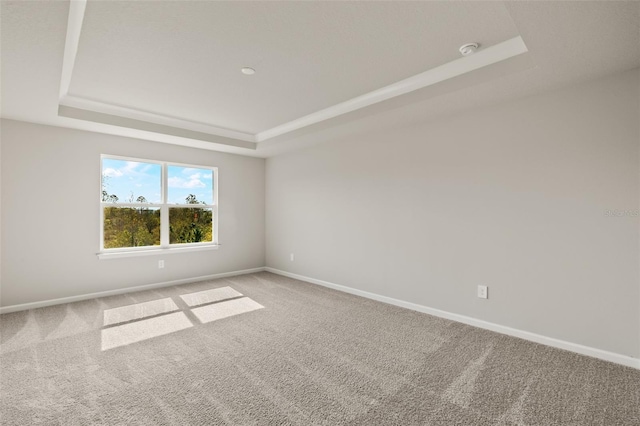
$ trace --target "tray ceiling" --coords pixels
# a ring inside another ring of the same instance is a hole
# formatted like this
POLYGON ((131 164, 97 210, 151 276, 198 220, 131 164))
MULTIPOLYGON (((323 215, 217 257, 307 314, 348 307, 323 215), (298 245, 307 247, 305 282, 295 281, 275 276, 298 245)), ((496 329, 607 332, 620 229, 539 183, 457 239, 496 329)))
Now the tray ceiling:
POLYGON ((518 36, 518 31, 502 3, 378 2, 118 2, 89 1, 85 11, 77 54, 70 84, 69 95, 251 134, 256 134, 367 93, 460 58, 458 47, 469 41, 480 41, 487 47, 518 36), (239 71, 246 65, 258 71, 252 77, 239 71))
POLYGON ((266 140, 461 75, 526 52, 526 48, 503 4, 414 2, 121 2, 78 1, 70 3, 59 114, 69 117, 217 142, 223 137, 233 139, 229 144, 250 148, 250 144, 266 140), (480 41, 483 50, 473 57, 461 58, 457 47, 469 41, 480 41), (248 66, 258 71, 250 76, 240 71, 248 66))
POLYGON ((426 119, 440 113, 512 98, 640 65, 638 22, 640 3, 634 2, 158 2, 77 0, 70 2, 2 1, 2 117, 24 120, 251 155, 268 156, 312 141, 338 137, 361 127, 377 128, 426 119), (472 56, 461 58, 457 48, 468 42, 480 42, 481 48, 472 56), (239 71, 244 66, 255 68, 256 74, 248 77, 239 71))

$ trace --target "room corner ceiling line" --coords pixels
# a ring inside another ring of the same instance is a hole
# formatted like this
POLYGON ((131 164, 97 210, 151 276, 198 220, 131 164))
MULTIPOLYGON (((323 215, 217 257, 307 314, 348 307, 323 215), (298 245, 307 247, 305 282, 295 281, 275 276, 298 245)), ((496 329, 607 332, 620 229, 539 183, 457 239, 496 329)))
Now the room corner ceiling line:
POLYGON ((460 58, 384 87, 305 116, 256 134, 256 141, 261 142, 286 133, 342 115, 407 93, 427 87, 495 63, 520 55, 528 51, 522 37, 518 36, 481 50, 472 55, 460 58))
POLYGON ((183 129, 194 132, 206 133, 217 136, 255 143, 255 135, 230 129, 209 125, 211 124, 196 122, 177 117, 173 117, 154 113, 148 111, 110 104, 73 95, 68 94, 60 100, 60 106, 64 106, 104 114, 119 116, 141 121, 146 121, 151 123, 183 129))
POLYGON ((62 68, 61 81, 59 99, 62 100, 68 93, 79 44, 79 42, 87 1, 88 0, 71 0, 70 2, 64 53, 62 68))

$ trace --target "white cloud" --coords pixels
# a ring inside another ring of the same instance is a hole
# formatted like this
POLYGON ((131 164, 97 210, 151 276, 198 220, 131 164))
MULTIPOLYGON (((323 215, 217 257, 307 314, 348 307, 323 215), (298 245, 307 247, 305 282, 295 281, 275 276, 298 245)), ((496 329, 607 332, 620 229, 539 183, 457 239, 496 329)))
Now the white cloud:
POLYGON ((108 169, 103 170, 103 175, 109 177, 119 177, 123 175, 123 172, 120 170, 115 169, 111 168, 106 168, 108 169))
POLYGON ((201 188, 207 186, 199 179, 199 174, 198 174, 190 176, 189 180, 178 177, 170 177, 168 180, 168 186, 172 188, 184 188, 188 189, 193 188, 201 188), (198 177, 194 178, 197 175, 198 177))
POLYGON ((186 167, 181 170, 181 174, 188 175, 190 179, 211 179, 212 177, 212 173, 202 173, 208 171, 207 169, 202 169, 187 167, 186 167))
POLYGON ((133 172, 137 170, 134 170, 142 163, 137 162, 127 161, 126 164, 126 166, 121 169, 125 173, 133 172))
POLYGON ((140 171, 140 173, 145 173, 150 170, 153 166, 154 165, 147 163, 140 171))
POLYGON ((120 177, 125 175, 130 176, 130 180, 132 175, 138 175, 141 173, 143 173, 149 168, 147 167, 140 171, 135 170, 142 164, 138 162, 127 161, 124 166, 117 169, 113 168, 107 168, 103 171, 103 175, 110 177, 120 177))

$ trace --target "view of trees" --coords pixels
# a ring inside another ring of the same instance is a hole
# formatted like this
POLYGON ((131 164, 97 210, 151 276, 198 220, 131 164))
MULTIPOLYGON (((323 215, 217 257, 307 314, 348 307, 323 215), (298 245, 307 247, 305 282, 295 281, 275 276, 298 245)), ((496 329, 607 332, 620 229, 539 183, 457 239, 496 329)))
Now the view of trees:
MULTIPOLYGON (((187 207, 169 207, 170 240, 170 244, 183 243, 209 242, 213 241, 213 211, 209 208, 187 207)), ((205 203, 197 200, 195 195, 191 194, 184 200, 191 206, 205 203)))
POLYGON ((104 248, 113 248, 145 246, 160 245, 160 209, 142 208, 118 207, 104 207, 104 248))
MULTIPOLYGON (((104 248, 134 247, 160 245, 160 209, 146 206, 136 207, 123 207, 117 205, 104 207, 104 248)), ((206 242, 213 242, 213 212, 211 208, 195 207, 204 203, 197 200, 196 195, 190 194, 185 200, 187 204, 183 207, 169 207, 170 244, 206 242)), ((103 190, 102 195, 102 202, 119 203, 118 197, 103 190)), ((147 203, 146 199, 142 196, 135 198, 133 193, 127 203, 147 203)))

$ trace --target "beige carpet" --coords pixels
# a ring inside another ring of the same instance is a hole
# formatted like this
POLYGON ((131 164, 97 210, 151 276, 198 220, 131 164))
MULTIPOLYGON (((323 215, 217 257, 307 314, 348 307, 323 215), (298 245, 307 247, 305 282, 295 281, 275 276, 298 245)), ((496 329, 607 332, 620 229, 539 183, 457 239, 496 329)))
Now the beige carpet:
POLYGON ((640 371, 627 368, 267 273, 260 273, 2 315, 0 321, 1 380, 0 384, 2 425, 290 425, 628 425, 640 425, 640 371))

